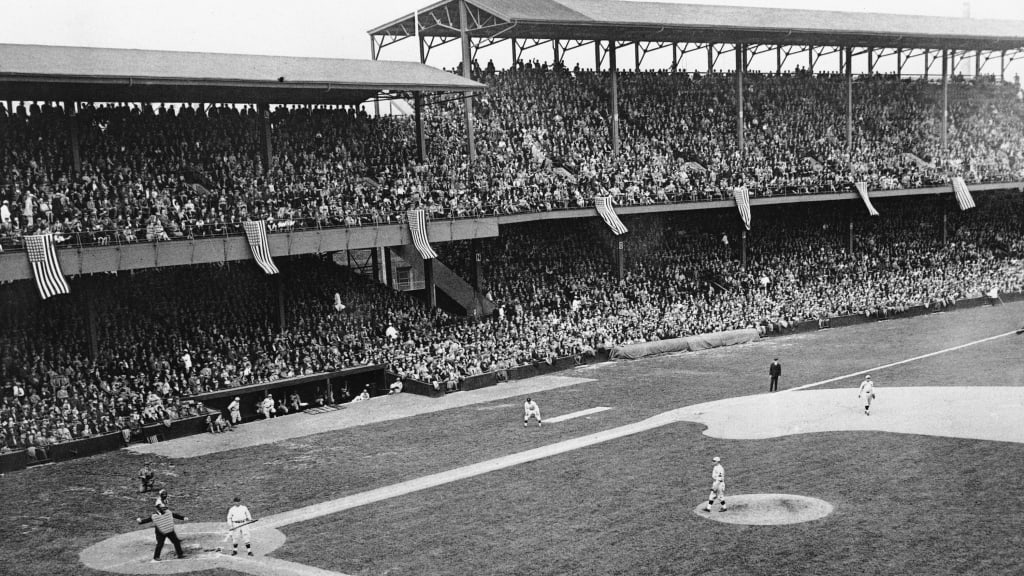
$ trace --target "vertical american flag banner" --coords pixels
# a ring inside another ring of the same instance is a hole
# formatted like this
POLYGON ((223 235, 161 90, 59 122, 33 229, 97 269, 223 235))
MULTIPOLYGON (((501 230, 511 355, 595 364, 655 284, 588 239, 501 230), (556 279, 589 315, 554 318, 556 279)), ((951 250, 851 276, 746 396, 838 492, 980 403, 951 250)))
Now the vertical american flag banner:
POLYGON ((749 190, 744 186, 740 186, 733 189, 733 197, 746 229, 750 231, 751 219, 751 213, 749 199, 749 190))
POLYGON ((279 270, 273 262, 269 247, 266 230, 266 223, 261 220, 256 221, 249 221, 243 222, 245 233, 257 264, 267 274, 278 274, 279 270))
POLYGON ((961 177, 952 177, 952 184, 955 196, 961 210, 963 211, 976 207, 972 196, 963 178, 961 177))
POLYGON ((606 196, 596 196, 595 201, 596 209, 603 220, 609 227, 615 235, 620 235, 629 231, 621 221, 614 210, 611 198, 606 196))
POLYGON ((868 194, 867 183, 865 182, 856 182, 856 188, 858 193, 865 205, 868 211, 871 216, 879 216, 879 212, 876 210, 871 201, 868 194))
POLYGON ((408 210, 407 217, 409 227, 415 248, 424 260, 434 259, 438 257, 430 245, 427 233, 424 210, 408 210))
POLYGON ((59 294, 66 294, 70 292, 69 286, 61 271, 55 248, 52 234, 42 234, 26 236, 24 238, 28 254, 28 258, 35 277, 37 287, 41 296, 44 300, 59 294))

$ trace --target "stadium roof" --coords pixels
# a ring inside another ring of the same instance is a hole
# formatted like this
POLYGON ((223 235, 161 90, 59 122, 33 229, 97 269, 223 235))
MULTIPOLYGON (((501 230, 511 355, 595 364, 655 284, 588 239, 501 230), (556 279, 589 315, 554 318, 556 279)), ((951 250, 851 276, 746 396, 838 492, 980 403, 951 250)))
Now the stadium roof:
POLYGON ((181 102, 218 102, 297 104, 358 104, 383 91, 477 91, 486 88, 479 83, 418 63, 408 62, 268 56, 28 45, 0 44, 0 99, 19 100, 181 102))
MULTIPOLYGON (((496 38, 694 42, 902 48, 1012 50, 1024 47, 1024 22, 1018 21, 848 12, 703 5, 613 0, 465 0, 472 11, 469 20, 473 35, 496 38)), ((459 0, 442 0, 419 11, 420 31, 423 36, 459 36, 459 0)), ((414 14, 410 15, 371 30, 370 35, 415 36, 414 14)))

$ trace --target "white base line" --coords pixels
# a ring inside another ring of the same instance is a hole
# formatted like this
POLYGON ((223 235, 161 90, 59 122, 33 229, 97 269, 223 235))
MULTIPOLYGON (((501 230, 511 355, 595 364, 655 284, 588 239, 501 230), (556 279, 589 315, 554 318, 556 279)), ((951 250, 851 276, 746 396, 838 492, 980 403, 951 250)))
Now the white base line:
POLYGON ((585 416, 612 409, 609 407, 593 407, 595 408, 586 409, 581 411, 570 413, 544 420, 545 423, 554 423, 585 416))
POLYGON ((954 351, 974 345, 983 343, 1007 336, 1017 334, 1016 330, 1012 331, 937 351, 868 369, 801 386, 782 390, 782 392, 796 391, 814 387, 833 382, 892 367, 911 362, 954 351))

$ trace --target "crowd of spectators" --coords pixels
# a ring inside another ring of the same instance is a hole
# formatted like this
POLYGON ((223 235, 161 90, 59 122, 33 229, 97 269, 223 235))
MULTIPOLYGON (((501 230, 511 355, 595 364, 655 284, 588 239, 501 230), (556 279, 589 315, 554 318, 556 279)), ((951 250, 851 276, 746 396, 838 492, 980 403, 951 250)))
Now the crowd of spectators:
POLYGON ((7 248, 19 246, 21 234, 54 232, 59 243, 102 244, 168 240, 237 233, 243 220, 264 219, 272 231, 308 227, 369 225, 400 221, 408 208, 424 208, 432 219, 549 210, 589 205, 595 195, 611 195, 617 204, 648 204, 721 198, 740 185, 757 195, 832 192, 864 180, 873 189, 910 188, 947 183, 949 175, 962 175, 970 182, 1024 180, 1024 109, 1018 86, 989 79, 955 80, 950 84, 948 148, 943 151, 941 135, 941 88, 937 83, 878 75, 859 77, 854 86, 853 155, 846 146, 846 79, 833 75, 747 73, 744 81, 744 153, 737 142, 735 82, 729 74, 620 72, 621 150, 614 154, 610 144, 608 73, 522 62, 511 70, 477 69, 489 89, 474 102, 477 159, 468 162, 462 100, 438 101, 425 109, 428 161, 417 163, 415 127, 410 116, 372 116, 351 107, 279 107, 269 112, 273 155, 266 167, 260 155, 258 110, 251 106, 78 104, 73 116, 62 106, 46 103, 0 104, 0 242, 7 248), (72 134, 77 134, 77 153, 72 153, 72 134))
MULTIPOLYGON (((498 307, 493 317, 467 319, 430 309, 408 294, 394 291, 322 256, 279 259, 280 279, 267 276, 249 262, 73 278, 71 295, 40 303, 29 281, 5 285, 0 300, 0 449, 45 448, 51 443, 140 427, 206 413, 188 397, 203 392, 363 365, 382 364, 401 378, 455 390, 463 378, 485 372, 501 372, 520 365, 594 354, 599 348, 737 328, 756 328, 763 333, 848 314, 887 315, 919 305, 944 307, 995 288, 1004 293, 1024 291, 1024 236, 1019 224, 1024 213, 1018 197, 979 197, 977 211, 951 213, 944 243, 940 211, 934 200, 907 199, 879 201, 882 218, 854 217, 856 238, 852 254, 846 246, 850 206, 844 204, 764 208, 748 238, 747 267, 742 267, 734 212, 645 215, 642 225, 629 219, 623 278, 618 277, 610 231, 597 219, 566 221, 556 229, 542 222, 504 227, 500 238, 481 241, 487 293, 498 307), (96 351, 90 350, 90 331, 94 332, 96 351)), ((438 245, 441 259, 466 276, 473 257, 467 242, 438 245)))

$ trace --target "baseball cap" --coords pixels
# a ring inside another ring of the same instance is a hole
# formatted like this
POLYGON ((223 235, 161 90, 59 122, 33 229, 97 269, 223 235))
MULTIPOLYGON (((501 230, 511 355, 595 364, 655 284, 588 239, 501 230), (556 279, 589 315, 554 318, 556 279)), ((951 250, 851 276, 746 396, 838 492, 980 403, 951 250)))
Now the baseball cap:
POLYGON ((871 375, 869 373, 867 376, 866 374, 866 379, 871 379, 871 375))
POLYGON ((717 463, 721 461, 720 457, 717 456, 713 458, 713 462, 717 463))

